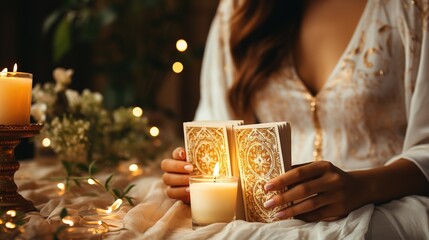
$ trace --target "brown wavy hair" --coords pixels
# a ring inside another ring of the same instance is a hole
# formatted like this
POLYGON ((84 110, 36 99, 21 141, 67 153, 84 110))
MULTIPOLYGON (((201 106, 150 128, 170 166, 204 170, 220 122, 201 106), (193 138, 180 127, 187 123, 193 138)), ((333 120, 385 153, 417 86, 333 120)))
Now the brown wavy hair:
POLYGON ((237 117, 248 119, 253 119, 252 104, 252 98, 257 90, 261 88, 275 71, 279 70, 285 59, 291 52, 299 26, 303 7, 303 0, 245 0, 235 11, 231 21, 231 35, 230 40, 231 52, 235 68, 234 75, 234 83, 229 92, 229 101, 237 117))

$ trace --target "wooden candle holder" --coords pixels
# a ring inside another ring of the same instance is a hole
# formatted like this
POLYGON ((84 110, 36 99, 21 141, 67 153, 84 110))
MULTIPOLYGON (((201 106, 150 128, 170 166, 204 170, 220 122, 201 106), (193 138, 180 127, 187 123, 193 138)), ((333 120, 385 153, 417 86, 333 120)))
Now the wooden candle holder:
POLYGON ((17 191, 17 186, 14 181, 14 174, 19 168, 19 162, 15 159, 14 152, 15 147, 22 141, 20 139, 32 137, 38 134, 44 125, 41 124, 29 124, 27 125, 0 125, 0 210, 6 211, 12 209, 18 211, 25 212, 36 211, 36 209, 31 201, 29 201, 22 197, 17 191))

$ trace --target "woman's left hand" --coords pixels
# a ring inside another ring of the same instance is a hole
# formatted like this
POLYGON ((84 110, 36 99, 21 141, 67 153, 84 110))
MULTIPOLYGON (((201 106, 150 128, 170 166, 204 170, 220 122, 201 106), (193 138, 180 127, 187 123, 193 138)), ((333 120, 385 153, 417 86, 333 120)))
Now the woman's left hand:
POLYGON ((319 161, 296 167, 277 177, 269 181, 265 186, 265 191, 274 191, 289 188, 284 192, 279 194, 264 203, 265 208, 272 208, 293 202, 295 203, 279 211, 276 216, 281 219, 293 217, 306 221, 333 220, 346 216, 352 211, 366 204, 365 189, 364 183, 356 176, 351 173, 343 171, 327 161, 319 161))

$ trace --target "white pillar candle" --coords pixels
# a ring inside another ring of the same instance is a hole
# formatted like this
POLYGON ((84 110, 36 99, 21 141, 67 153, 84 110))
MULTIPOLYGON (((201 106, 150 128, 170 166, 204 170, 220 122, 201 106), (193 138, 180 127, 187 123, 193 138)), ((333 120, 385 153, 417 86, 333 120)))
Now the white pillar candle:
POLYGON ((202 226, 218 222, 229 222, 233 220, 235 216, 237 193, 237 178, 233 177, 217 179, 216 180, 211 176, 190 176, 190 186, 191 208, 193 225, 202 226))
POLYGON ((29 124, 30 120, 30 116, 32 85, 32 74, 27 73, 13 72, 0 72, 0 125, 24 125, 29 124))

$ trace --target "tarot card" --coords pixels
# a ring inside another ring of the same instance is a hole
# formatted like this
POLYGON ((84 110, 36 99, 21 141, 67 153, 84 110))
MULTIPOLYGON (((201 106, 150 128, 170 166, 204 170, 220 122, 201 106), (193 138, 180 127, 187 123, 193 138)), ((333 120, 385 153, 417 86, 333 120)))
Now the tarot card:
POLYGON ((276 192, 265 193, 264 186, 269 180, 282 174, 291 168, 291 137, 290 124, 286 122, 277 122, 275 123, 266 123, 262 124, 246 125, 234 127, 234 133, 236 141, 236 151, 240 173, 241 184, 244 203, 245 216, 247 221, 256 222, 271 222, 276 221, 275 214, 285 206, 278 207, 274 209, 269 210, 264 207, 263 203, 271 198, 276 192))
POLYGON ((236 121, 207 121, 185 122, 184 125, 184 133, 185 145, 187 157, 187 161, 193 164, 194 168, 193 175, 212 175, 216 163, 219 163, 219 175, 230 176, 237 176, 239 172, 236 166, 234 146, 234 142, 232 134, 232 130, 233 126, 237 126, 243 123, 243 121, 238 120, 236 121))

